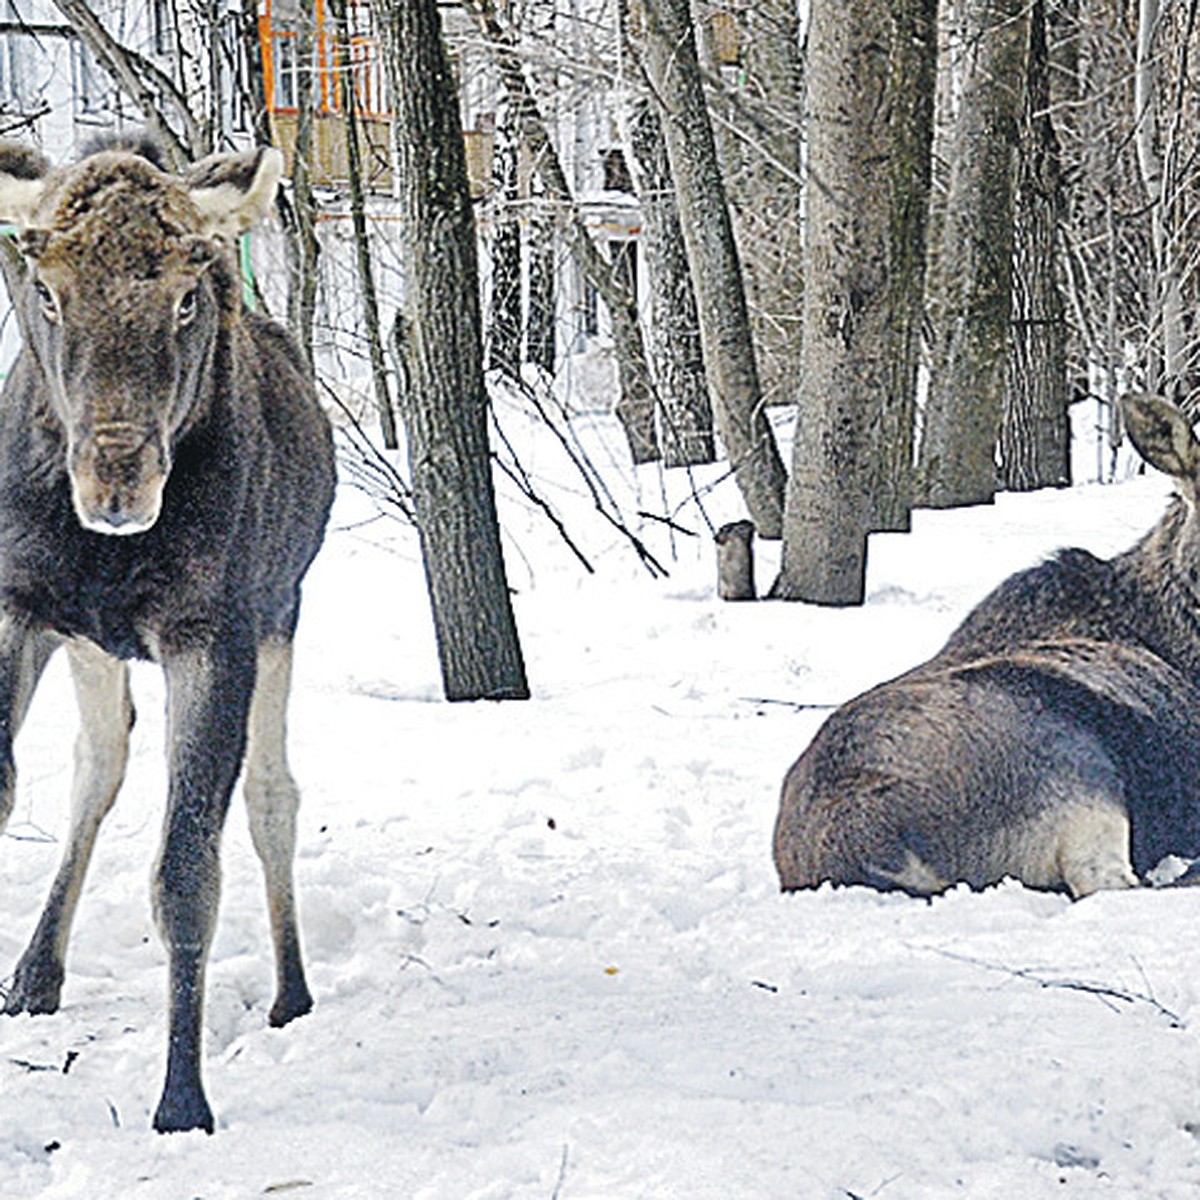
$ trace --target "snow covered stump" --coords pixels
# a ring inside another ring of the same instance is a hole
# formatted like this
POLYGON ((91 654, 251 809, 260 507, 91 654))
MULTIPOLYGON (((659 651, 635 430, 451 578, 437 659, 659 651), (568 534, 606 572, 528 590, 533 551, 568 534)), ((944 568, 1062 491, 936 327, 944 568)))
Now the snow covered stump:
POLYGON ((754 524, 749 520, 741 520, 723 525, 713 537, 717 548, 718 594, 723 601, 756 600, 754 573, 753 541, 755 532, 754 524))

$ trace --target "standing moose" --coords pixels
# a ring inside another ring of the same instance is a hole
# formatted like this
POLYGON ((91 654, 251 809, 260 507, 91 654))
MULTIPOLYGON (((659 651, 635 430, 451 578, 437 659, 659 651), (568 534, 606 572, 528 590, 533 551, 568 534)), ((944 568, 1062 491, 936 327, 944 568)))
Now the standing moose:
POLYGON ((845 704, 831 716, 785 778, 775 833, 775 862, 785 891, 825 882, 865 884, 929 895, 962 880, 978 888, 1010 875, 1035 887, 1065 889, 1078 898, 1099 889, 1132 887, 1167 853, 1200 858, 1200 445, 1183 415, 1166 401, 1143 395, 1124 406, 1128 433, 1145 460, 1175 478, 1179 495, 1159 524, 1131 549, 1107 562, 1073 549, 1007 580, 981 602, 933 659, 845 704))
POLYGON ((80 713, 70 838, 44 911, 7 991, 5 1013, 48 1013, 58 1009, 70 925, 96 835, 122 781, 133 714, 125 659, 152 658, 165 670, 169 783, 162 844, 153 882, 156 917, 169 954, 169 1043, 165 1086, 152 1122, 158 1131, 214 1130, 201 1079, 202 1008, 205 970, 219 899, 219 836, 242 761, 253 842, 264 866, 276 959, 277 993, 269 1020, 280 1026, 312 1007, 300 957, 292 884, 297 792, 285 758, 285 723, 300 583, 321 542, 335 485, 331 434, 297 347, 283 330, 242 308, 235 239, 271 211, 283 160, 274 148, 209 157, 180 177, 164 171, 147 149, 105 148, 57 171, 27 147, 0 142, 0 218, 18 229, 25 270, 13 296, 25 341, 0 402, 0 827, 12 809, 14 781, 13 742, 42 668, 57 645, 67 646, 80 713))

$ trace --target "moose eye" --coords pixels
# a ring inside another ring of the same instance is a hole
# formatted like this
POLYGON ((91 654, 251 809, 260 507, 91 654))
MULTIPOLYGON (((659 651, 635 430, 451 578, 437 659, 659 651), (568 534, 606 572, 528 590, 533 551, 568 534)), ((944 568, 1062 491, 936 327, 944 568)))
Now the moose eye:
POLYGON ((198 305, 198 288, 191 288, 179 298, 176 310, 176 317, 177 325, 181 327, 189 324, 195 317, 198 305))
POLYGON ((40 280, 35 280, 34 289, 43 315, 48 321, 57 322, 59 316, 57 302, 50 288, 40 280))

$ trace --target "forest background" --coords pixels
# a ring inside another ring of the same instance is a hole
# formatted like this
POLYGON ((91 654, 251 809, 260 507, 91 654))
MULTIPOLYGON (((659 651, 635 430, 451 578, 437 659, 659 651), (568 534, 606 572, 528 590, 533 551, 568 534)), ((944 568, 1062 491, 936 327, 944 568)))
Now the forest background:
MULTIPOLYGON (((259 299, 289 321, 348 425, 343 464, 406 520, 420 510, 431 592, 447 576, 438 641, 451 659, 449 628, 506 605, 499 538, 472 537, 470 579, 454 582, 455 554, 436 552, 438 513, 419 470, 379 451, 421 426, 466 472, 449 491, 488 528, 489 465, 519 479, 552 522, 559 519, 488 416, 488 387, 503 377, 531 393, 565 440, 573 411, 607 405, 620 417, 632 462, 679 472, 720 457, 736 479, 754 534, 783 542, 771 596, 836 604, 862 602, 868 534, 908 529, 912 509, 988 502, 997 491, 1067 485, 1082 463, 1089 478, 1111 478, 1122 439, 1117 398, 1129 389, 1161 391, 1194 413, 1200 398, 1197 259, 1197 3, 1180 0, 856 0, 852 4, 665 0, 495 0, 387 5, 338 0, 248 0, 242 5, 156 0, 143 23, 122 5, 46 0, 46 13, 7 6, 3 132, 41 134, 50 92, 16 84, 18 47, 66 40, 84 56, 72 71, 73 103, 86 83, 95 120, 150 129, 177 163, 250 140, 282 142, 290 167, 278 224, 288 271, 260 252, 259 299), (780 422, 794 423, 789 471, 775 443, 780 422), (404 119, 428 84, 427 108, 445 120, 404 119), (428 239, 457 220, 454 246, 428 239), (429 262, 447 278, 421 283, 429 262), (337 212, 337 239, 321 227, 337 212)), ((523 693, 513 629, 463 694, 523 693)), ((671 512, 610 512, 611 521, 635 542, 645 521, 672 521, 671 512)), ((579 461, 581 479, 605 507, 604 465, 579 461)))

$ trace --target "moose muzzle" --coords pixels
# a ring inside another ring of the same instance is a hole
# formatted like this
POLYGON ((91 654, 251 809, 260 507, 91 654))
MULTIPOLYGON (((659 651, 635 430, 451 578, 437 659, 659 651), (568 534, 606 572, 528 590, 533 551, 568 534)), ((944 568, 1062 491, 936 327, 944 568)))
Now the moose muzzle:
POLYGON ((69 456, 69 469, 74 507, 79 520, 86 529, 101 534, 122 536, 142 533, 151 528, 159 517, 169 465, 165 439, 159 429, 123 422, 97 426, 88 434, 72 440, 69 456))

